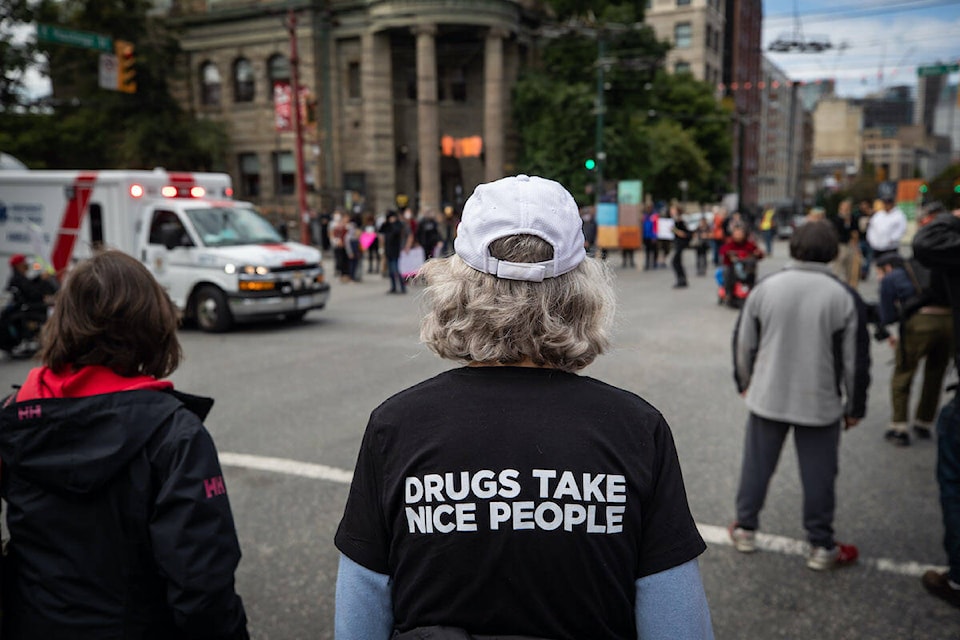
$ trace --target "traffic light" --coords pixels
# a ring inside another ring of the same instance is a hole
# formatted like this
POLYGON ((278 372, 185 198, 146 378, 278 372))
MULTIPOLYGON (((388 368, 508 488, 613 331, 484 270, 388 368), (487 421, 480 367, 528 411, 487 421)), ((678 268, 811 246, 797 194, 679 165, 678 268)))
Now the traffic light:
POLYGON ((926 194, 928 191, 928 185, 924 183, 919 186, 919 192, 922 194, 926 194))
POLYGON ((137 90, 135 65, 134 46, 132 43, 121 40, 116 40, 114 44, 117 61, 117 90, 121 92, 130 93, 136 93, 137 90))
POLYGON ((587 158, 584 163, 584 167, 589 171, 593 171, 596 167, 596 161, 592 158, 587 158))
POLYGON ((960 178, 958 178, 957 180, 956 178, 954 185, 954 189, 953 189, 955 194, 960 194, 960 178))

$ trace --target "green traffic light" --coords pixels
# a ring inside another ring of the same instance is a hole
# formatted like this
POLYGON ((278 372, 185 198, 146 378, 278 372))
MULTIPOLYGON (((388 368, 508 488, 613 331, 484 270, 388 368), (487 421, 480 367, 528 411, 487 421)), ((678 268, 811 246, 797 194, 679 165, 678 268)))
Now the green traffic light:
POLYGON ((960 184, 956 184, 954 188, 954 192, 958 194, 960 194, 960 184))
POLYGON ((590 159, 585 160, 584 165, 587 170, 594 170, 596 166, 596 163, 594 159, 590 158, 590 159))
POLYGON ((919 188, 920 193, 927 193, 928 191, 928 186, 925 184, 921 184, 919 188))

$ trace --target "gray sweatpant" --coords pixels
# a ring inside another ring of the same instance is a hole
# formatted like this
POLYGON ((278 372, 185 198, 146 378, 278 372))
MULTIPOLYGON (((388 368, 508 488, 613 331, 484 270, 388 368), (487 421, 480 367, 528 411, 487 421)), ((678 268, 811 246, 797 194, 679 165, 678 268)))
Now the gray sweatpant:
POLYGON ((752 413, 748 416, 740 481, 736 499, 737 523, 747 529, 757 529, 759 525, 759 513, 763 507, 770 480, 776 468, 787 433, 793 427, 803 494, 803 524, 811 545, 828 548, 834 548, 833 523, 835 504, 835 481, 838 470, 838 452, 841 423, 818 427, 793 425, 764 418, 752 413))

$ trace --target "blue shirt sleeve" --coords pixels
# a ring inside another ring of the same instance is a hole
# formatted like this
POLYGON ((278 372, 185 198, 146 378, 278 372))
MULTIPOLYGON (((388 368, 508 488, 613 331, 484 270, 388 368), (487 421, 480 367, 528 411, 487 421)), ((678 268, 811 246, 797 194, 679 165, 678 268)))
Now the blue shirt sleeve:
POLYGON ((699 571, 697 559, 685 563, 664 571, 646 576, 636 581, 636 598, 635 602, 637 637, 641 640, 673 640, 677 638, 688 640, 713 640, 714 636, 709 609, 699 571))
POLYGON ((335 611, 335 640, 389 640, 393 630, 392 600, 389 576, 377 573, 358 564, 341 553, 336 586, 335 611))

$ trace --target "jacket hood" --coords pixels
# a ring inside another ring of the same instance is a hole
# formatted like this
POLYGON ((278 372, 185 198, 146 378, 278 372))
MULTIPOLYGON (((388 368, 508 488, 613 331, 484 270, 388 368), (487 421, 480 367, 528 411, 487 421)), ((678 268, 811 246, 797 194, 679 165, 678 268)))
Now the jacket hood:
POLYGON ((8 398, 0 412, 0 457, 6 470, 13 470, 26 480, 55 493, 89 494, 116 477, 180 406, 185 406, 203 419, 212 405, 212 400, 174 392, 171 383, 144 376, 124 378, 103 367, 87 367, 58 374, 43 366, 32 371, 16 396, 8 398))

